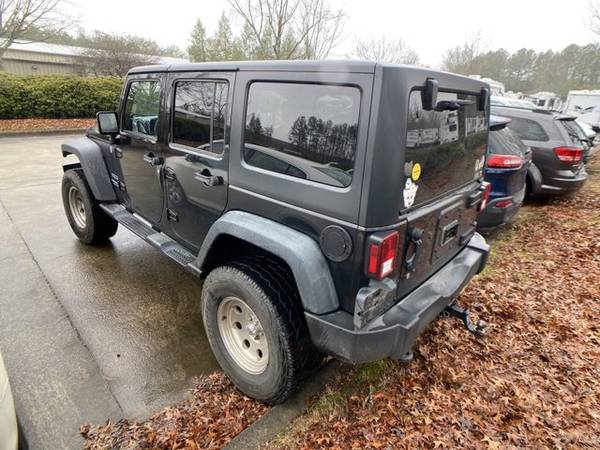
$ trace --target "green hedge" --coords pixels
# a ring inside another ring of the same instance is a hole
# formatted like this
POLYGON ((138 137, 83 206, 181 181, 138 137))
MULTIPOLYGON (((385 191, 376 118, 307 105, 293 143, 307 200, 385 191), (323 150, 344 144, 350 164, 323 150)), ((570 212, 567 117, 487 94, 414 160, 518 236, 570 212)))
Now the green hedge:
POLYGON ((77 118, 94 117, 96 112, 102 110, 116 110, 118 106, 120 93, 123 82, 122 78, 114 77, 52 76, 19 76, 0 73, 0 119, 37 118, 77 118))

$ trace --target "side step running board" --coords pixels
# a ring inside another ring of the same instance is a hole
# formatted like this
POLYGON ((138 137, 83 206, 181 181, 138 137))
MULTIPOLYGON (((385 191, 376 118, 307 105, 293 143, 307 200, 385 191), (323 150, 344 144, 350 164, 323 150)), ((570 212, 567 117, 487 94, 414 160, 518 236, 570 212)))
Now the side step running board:
POLYGON ((122 225, 158 249, 172 260, 176 262, 194 274, 199 275, 201 271, 193 264, 196 260, 196 256, 180 244, 165 234, 154 229, 151 225, 125 209, 122 205, 114 203, 101 203, 100 206, 104 212, 117 221, 122 225))

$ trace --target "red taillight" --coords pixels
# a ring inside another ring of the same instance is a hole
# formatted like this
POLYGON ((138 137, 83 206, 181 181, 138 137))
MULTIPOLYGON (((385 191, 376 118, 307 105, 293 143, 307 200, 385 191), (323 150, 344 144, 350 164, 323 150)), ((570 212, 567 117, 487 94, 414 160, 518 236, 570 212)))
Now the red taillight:
POLYGON ((491 190, 491 183, 483 181, 481 186, 482 194, 482 199, 479 207, 479 211, 483 211, 486 208, 491 190))
POLYGON ((489 156, 487 162, 487 166, 491 168, 519 168, 523 165, 523 160, 521 157, 513 155, 499 155, 495 154, 489 156))
POLYGON ((514 203, 510 200, 503 200, 495 203, 494 206, 498 208, 506 208, 512 205, 514 203))
POLYGON ((379 280, 381 280, 394 271, 396 263, 399 239, 399 233, 395 231, 379 239, 374 234, 371 238, 368 251, 367 274, 379 280))
POLYGON ((554 152, 561 162, 570 163, 576 163, 581 161, 583 154, 583 149, 576 147, 554 147, 554 152))

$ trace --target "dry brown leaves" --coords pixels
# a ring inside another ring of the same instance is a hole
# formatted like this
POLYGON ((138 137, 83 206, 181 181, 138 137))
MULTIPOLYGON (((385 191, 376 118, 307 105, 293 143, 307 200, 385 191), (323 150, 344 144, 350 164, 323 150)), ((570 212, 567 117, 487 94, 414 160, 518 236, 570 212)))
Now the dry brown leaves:
POLYGON ((572 198, 555 200, 525 208, 523 218, 492 243, 493 253, 488 269, 468 286, 458 300, 490 324, 487 338, 481 340, 465 332, 455 319, 439 319, 420 340, 414 363, 406 367, 395 363, 385 373, 378 388, 362 395, 352 395, 325 417, 319 415, 286 440, 289 446, 303 449, 318 448, 537 448, 600 448, 600 194, 600 161, 598 157, 592 170, 596 191, 588 189, 572 198))
POLYGON ((79 129, 85 129, 94 125, 96 120, 92 118, 90 119, 85 118, 83 119, 28 119, 6 120, 0 120, 0 133, 5 132, 28 132, 35 131, 56 130, 79 129))
POLYGON ((221 448, 235 436, 264 414, 268 408, 260 403, 252 400, 240 393, 222 373, 216 373, 200 378, 190 398, 175 407, 164 409, 144 422, 131 422, 124 420, 95 427, 85 425, 81 427, 81 433, 86 440, 84 448, 88 450, 113 449, 187 449, 192 450, 221 448))

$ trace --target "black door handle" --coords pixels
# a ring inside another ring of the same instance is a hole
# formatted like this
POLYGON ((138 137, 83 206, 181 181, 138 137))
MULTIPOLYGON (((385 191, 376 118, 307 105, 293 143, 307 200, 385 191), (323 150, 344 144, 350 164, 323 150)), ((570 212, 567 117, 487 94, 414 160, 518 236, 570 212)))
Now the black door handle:
POLYGON ((161 165, 163 161, 161 157, 155 156, 153 152, 149 152, 144 154, 143 159, 144 161, 153 166, 161 165))
POLYGON ((224 183, 223 177, 219 176, 213 176, 207 168, 201 171, 195 172, 194 177, 197 180, 202 182, 206 186, 210 187, 220 185, 224 183))

